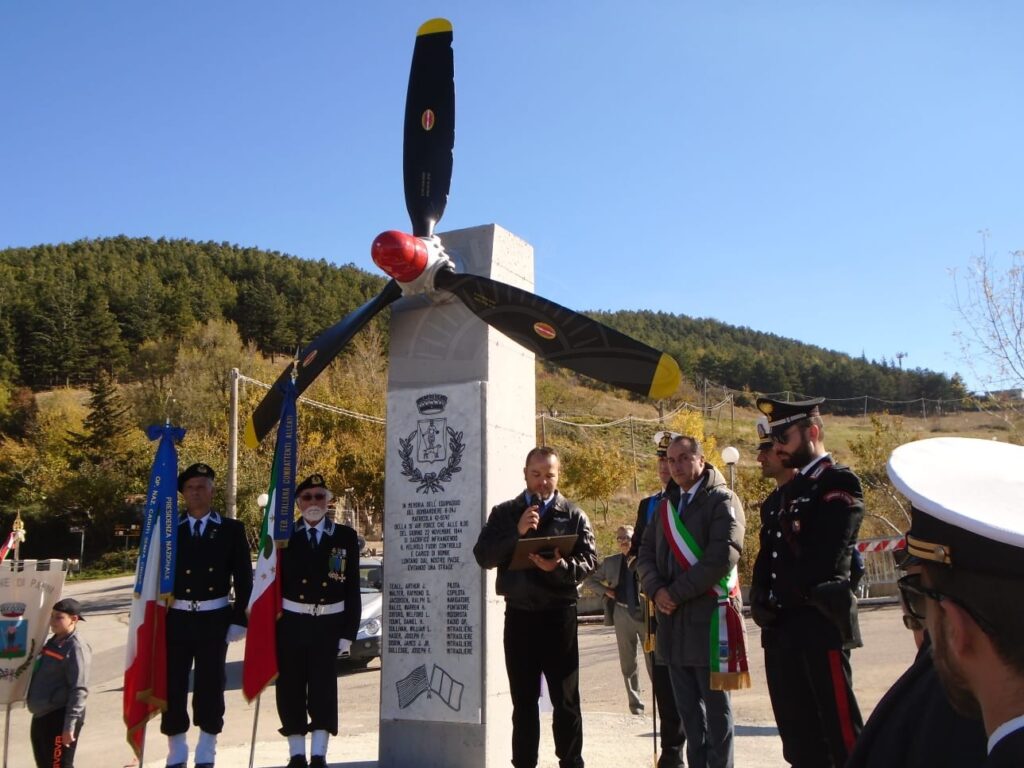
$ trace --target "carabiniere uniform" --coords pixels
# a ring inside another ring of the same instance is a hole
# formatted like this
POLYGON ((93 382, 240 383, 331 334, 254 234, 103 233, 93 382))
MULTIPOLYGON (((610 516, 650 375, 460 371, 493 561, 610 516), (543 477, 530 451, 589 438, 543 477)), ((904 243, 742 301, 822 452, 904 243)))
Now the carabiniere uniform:
POLYGON ((299 519, 287 547, 281 551, 282 614, 277 623, 277 638, 279 674, 276 684, 276 700, 281 723, 280 733, 286 737, 323 729, 336 736, 338 729, 337 679, 334 667, 340 639, 355 640, 361 616, 358 536, 352 528, 325 519, 322 536, 315 545, 310 544, 308 528, 304 520, 299 519))
POLYGON ((219 734, 223 727, 226 636, 229 625, 246 626, 246 609, 252 587, 252 569, 249 548, 242 523, 211 511, 198 539, 192 536, 188 514, 180 517, 177 534, 174 599, 167 617, 167 671, 168 707, 162 716, 161 732, 168 735, 184 733, 189 729, 187 702, 189 672, 194 661, 193 713, 196 726, 211 734, 219 734), (229 594, 234 587, 234 605, 229 594))
MULTIPOLYGON (((853 548, 864 513, 861 483, 850 468, 836 463, 826 454, 797 473, 788 483, 772 492, 761 505, 760 549, 754 567, 750 597, 752 616, 762 630, 767 682, 786 760, 794 766, 843 766, 864 723, 852 687, 850 649, 861 646, 856 600, 850 587, 850 567, 853 548)), ((817 400, 803 403, 773 403, 777 408, 765 411, 771 420, 805 405, 812 415, 817 415, 817 400)))

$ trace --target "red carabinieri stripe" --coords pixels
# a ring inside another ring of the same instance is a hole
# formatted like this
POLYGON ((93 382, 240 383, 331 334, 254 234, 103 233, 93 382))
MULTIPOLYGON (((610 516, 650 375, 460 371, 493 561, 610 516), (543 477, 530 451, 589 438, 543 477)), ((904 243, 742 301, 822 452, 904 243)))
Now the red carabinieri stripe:
POLYGON ((838 718, 844 744, 848 753, 852 750, 855 739, 850 713, 848 692, 841 664, 840 651, 836 650, 829 650, 828 655, 838 718))

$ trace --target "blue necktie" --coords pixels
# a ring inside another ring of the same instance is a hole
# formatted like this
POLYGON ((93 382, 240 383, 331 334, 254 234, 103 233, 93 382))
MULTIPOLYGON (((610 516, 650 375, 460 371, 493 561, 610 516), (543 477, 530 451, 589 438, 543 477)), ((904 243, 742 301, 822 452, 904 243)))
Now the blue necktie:
POLYGON ((317 533, 315 528, 310 528, 308 532, 309 534, 309 541, 311 548, 315 548, 317 544, 317 537, 316 533, 317 533))

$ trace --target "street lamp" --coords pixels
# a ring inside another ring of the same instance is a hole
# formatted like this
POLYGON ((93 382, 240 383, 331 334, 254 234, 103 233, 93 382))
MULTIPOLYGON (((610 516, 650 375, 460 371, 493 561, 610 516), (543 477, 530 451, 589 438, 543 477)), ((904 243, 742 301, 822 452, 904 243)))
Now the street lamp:
POLYGON ((729 474, 730 490, 734 490, 734 468, 740 457, 739 451, 734 446, 727 446, 722 450, 721 455, 723 462, 728 466, 729 474))

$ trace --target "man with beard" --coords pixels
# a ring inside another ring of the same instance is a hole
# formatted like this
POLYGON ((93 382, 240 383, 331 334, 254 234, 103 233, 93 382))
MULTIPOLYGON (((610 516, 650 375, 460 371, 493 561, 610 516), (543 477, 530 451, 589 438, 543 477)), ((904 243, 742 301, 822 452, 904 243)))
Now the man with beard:
POLYGON ((474 555, 481 568, 497 568, 496 592, 505 598, 504 651, 512 705, 512 764, 517 768, 532 768, 537 765, 540 733, 539 698, 541 675, 546 679, 553 707, 552 732, 560 768, 583 768, 583 736, 579 689, 579 657, 576 604, 578 584, 595 569, 596 549, 591 525, 585 512, 558 492, 560 464, 556 451, 549 447, 535 447, 527 453, 524 470, 526 491, 492 509, 474 547, 474 555), (520 569, 509 568, 519 540, 530 537, 576 535, 574 550, 529 554, 531 567, 520 569))
POLYGON ((327 768, 326 755, 329 736, 338 732, 338 707, 335 662, 338 652, 346 652, 356 637, 361 615, 361 602, 359 582, 359 548, 356 532, 351 528, 325 519, 328 503, 332 497, 321 474, 313 474, 296 486, 296 502, 301 516, 286 547, 281 553, 282 613, 277 623, 277 652, 279 673, 276 683, 277 708, 282 726, 279 732, 287 737, 290 756, 287 768, 327 768), (311 734, 310 758, 307 764, 305 736, 311 734))
POLYGON ((824 447, 824 425, 818 410, 823 398, 794 402, 758 398, 757 407, 767 419, 775 454, 784 469, 796 470, 771 503, 778 509, 763 520, 762 543, 752 585, 752 614, 761 627, 767 684, 785 758, 794 768, 843 767, 863 724, 852 686, 850 649, 861 645, 855 599, 849 582, 852 553, 864 512, 860 480, 850 469, 834 462, 824 447))
POLYGON ((643 537, 638 558, 638 569, 645 594, 652 596, 659 614, 656 651, 668 666, 672 686, 687 737, 687 754, 691 768, 732 768, 734 761, 734 724, 728 691, 749 686, 738 586, 734 570, 742 552, 744 521, 742 506, 719 471, 706 462, 698 439, 683 435, 672 440, 667 450, 668 467, 673 481, 643 537), (715 617, 720 631, 711 644, 711 626, 715 617))
POLYGON ((190 724, 187 707, 190 671, 193 671, 192 720, 200 729, 194 757, 196 768, 213 768, 217 738, 222 729, 225 710, 225 667, 227 643, 243 639, 247 622, 245 612, 252 586, 252 570, 250 552, 243 525, 212 510, 215 472, 206 463, 195 463, 178 475, 178 491, 184 497, 187 513, 179 519, 175 557, 174 599, 167 614, 167 707, 161 718, 161 730, 168 738, 167 768, 186 768, 188 749, 186 737, 190 724))
POLYGON ((982 719, 988 740, 987 768, 1018 768, 1024 764, 1024 610, 1015 599, 1024 581, 1024 447, 985 440, 952 437, 922 440, 896 448, 887 466, 892 483, 912 503, 911 527, 906 536, 908 556, 921 565, 921 572, 905 576, 898 583, 907 612, 925 624, 932 640, 935 667, 951 704, 963 714, 982 719))
MULTIPOLYGON (((912 607, 903 599, 903 624, 912 631, 918 651, 913 663, 879 701, 858 738, 846 768, 889 768, 893 766, 927 766, 931 768, 961 768, 980 765, 984 760, 986 752, 986 737, 980 721, 968 718, 956 712, 945 697, 933 660, 931 643, 922 620, 911 614, 912 607)), ((898 565, 910 575, 920 574, 921 566, 916 558, 903 558, 898 565)), ((905 551, 896 554, 905 556, 905 551)))
MULTIPOLYGON (((657 762, 657 768, 684 768, 685 733, 674 698, 667 665, 657 657, 651 637, 651 650, 645 653, 646 664, 653 688, 657 715, 661 716, 661 753, 657 762)), ((671 440, 681 435, 670 431, 659 431, 652 437, 656 446, 657 463, 656 468, 661 490, 641 500, 638 506, 635 524, 627 560, 631 569, 636 570, 636 560, 645 529, 653 518, 671 480, 667 457, 667 450, 671 440)), ((655 633, 657 628, 656 610, 649 596, 644 595, 640 598, 645 601, 649 612, 647 632, 655 633)))

